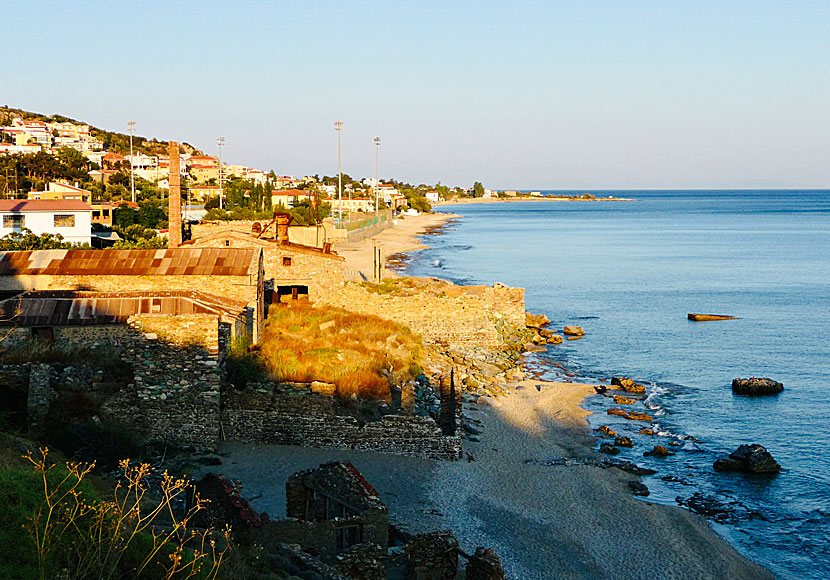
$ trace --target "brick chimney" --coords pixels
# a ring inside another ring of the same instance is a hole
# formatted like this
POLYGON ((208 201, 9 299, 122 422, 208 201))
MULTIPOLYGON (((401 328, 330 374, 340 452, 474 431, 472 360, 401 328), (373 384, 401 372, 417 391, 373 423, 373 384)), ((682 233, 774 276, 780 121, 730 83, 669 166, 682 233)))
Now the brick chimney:
POLYGON ((287 245, 289 242, 289 225, 291 221, 291 216, 287 213, 281 213, 276 215, 277 223, 277 240, 280 245, 287 245))
POLYGON ((179 146, 177 142, 169 141, 169 212, 168 216, 169 220, 169 237, 168 248, 176 248, 180 246, 182 241, 181 202, 180 173, 179 146))

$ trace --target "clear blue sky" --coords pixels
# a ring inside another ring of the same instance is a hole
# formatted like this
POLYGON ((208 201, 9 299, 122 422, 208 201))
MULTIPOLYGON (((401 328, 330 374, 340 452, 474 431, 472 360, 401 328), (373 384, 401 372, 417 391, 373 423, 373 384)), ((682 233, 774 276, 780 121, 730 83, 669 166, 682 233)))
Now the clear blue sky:
POLYGON ((216 155, 216 136, 226 136, 225 161, 293 174, 337 173, 337 142, 332 122, 343 119, 343 170, 355 176, 375 175, 374 136, 381 136, 381 175, 417 182, 469 185, 476 179, 493 188, 561 188, 830 187, 830 2, 589 1, 557 2, 217 2, 143 1, 102 3, 7 0, 0 4, 3 46, 0 56, 0 103, 44 113, 61 113, 110 130, 125 130, 127 120, 136 120, 138 134, 187 141, 216 155))

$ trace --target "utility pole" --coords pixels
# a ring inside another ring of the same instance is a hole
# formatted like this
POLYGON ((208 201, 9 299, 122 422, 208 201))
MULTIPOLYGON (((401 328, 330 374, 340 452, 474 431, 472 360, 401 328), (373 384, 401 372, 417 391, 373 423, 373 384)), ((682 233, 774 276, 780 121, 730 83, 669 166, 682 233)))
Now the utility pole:
POLYGON ((223 207, 223 174, 222 149, 225 143, 225 137, 217 137, 217 144, 219 148, 219 208, 222 209, 223 207))
POLYGON ((134 180, 133 157, 133 135, 135 131, 136 121, 128 121, 128 131, 130 135, 130 157, 131 179, 131 199, 132 203, 136 203, 135 184, 134 180))
POLYGON ((339 227, 342 228, 342 167, 341 144, 341 138, 343 127, 343 121, 335 121, 335 129, 338 135, 338 215, 339 227))
POLYGON ((379 177, 379 151, 381 142, 380 137, 374 137, 374 143, 376 146, 376 171, 375 188, 374 186, 375 194, 375 209, 376 217, 380 218, 379 217, 379 203, 378 199, 379 177))

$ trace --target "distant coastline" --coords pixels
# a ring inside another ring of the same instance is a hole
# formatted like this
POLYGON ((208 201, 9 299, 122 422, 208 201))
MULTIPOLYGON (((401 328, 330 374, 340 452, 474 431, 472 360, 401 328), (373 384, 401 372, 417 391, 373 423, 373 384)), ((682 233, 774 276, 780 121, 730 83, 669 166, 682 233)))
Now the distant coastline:
POLYGON ((491 203, 520 202, 549 201, 569 201, 592 202, 596 201, 611 202, 622 201, 629 202, 638 201, 633 198, 621 198, 612 196, 604 197, 597 197, 590 194, 584 194, 591 196, 589 197, 574 195, 551 195, 529 196, 519 196, 503 198, 494 197, 486 198, 457 198, 452 200, 433 202, 432 206, 442 206, 462 204, 491 203))

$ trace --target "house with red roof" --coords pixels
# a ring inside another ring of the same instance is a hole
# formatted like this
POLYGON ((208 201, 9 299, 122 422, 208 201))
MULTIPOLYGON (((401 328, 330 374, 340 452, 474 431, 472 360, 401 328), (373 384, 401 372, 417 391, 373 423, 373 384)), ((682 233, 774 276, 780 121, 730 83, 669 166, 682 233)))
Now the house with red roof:
POLYGON ((91 244, 91 222, 92 208, 82 201, 75 199, 29 199, 27 200, 0 200, 0 237, 27 229, 38 235, 46 233, 62 236, 66 242, 91 244))

